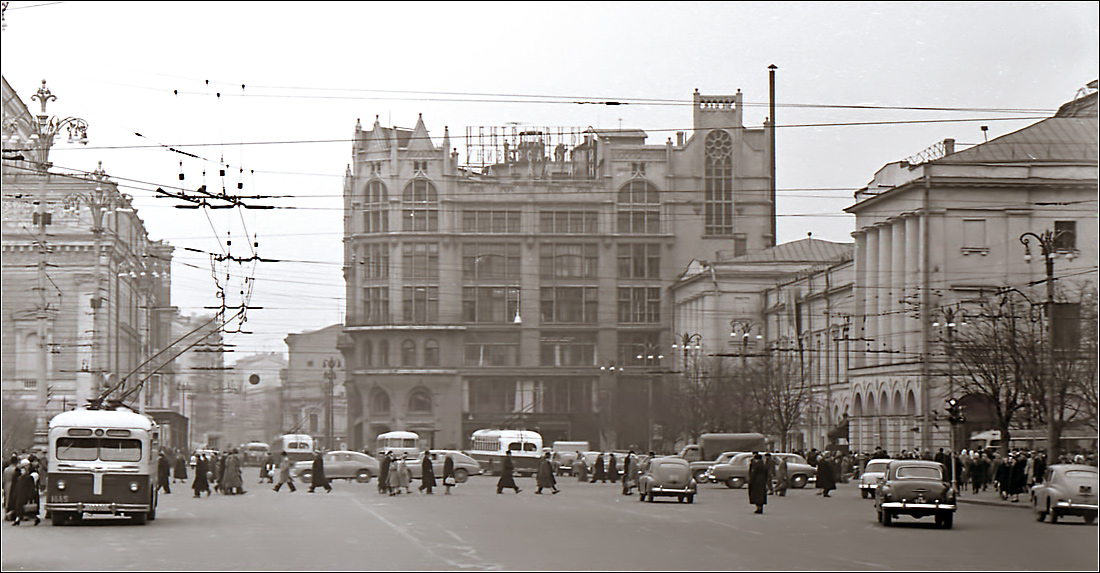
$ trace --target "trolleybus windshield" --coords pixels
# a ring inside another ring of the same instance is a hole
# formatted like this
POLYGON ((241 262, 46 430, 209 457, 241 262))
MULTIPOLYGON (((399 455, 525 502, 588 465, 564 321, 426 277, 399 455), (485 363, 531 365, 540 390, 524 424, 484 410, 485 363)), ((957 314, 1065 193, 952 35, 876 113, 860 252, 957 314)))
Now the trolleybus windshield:
POLYGON ((132 439, 82 437, 78 438, 70 437, 59 437, 56 442, 56 456, 58 460, 79 461, 92 461, 96 460, 129 462, 140 461, 142 445, 140 440, 132 439))

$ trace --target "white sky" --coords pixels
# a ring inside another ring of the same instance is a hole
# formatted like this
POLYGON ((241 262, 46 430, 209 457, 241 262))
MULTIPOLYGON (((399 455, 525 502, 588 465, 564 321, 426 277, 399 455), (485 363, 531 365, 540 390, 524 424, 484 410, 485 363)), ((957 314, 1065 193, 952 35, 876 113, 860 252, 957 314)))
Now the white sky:
MULTIPOLYGON (((48 105, 50 115, 81 117, 89 122, 89 146, 56 145, 50 157, 57 167, 92 171, 98 162, 132 195, 151 236, 181 247, 221 252, 214 235, 234 237, 233 255, 245 257, 244 230, 258 235, 260 257, 317 263, 263 263, 257 266, 254 294, 246 328, 256 334, 228 336, 240 355, 257 351, 285 351, 284 336, 343 321, 344 284, 341 274, 342 184, 356 118, 368 129, 377 114, 384 126, 413 127, 420 112, 437 146, 447 125, 460 152, 465 127, 506 125, 626 127, 645 129, 654 145, 691 126, 691 94, 744 94, 746 127, 759 127, 767 114, 769 64, 777 64, 779 243, 812 235, 829 241, 851 241, 854 220, 841 211, 882 165, 913 155, 950 136, 963 148, 984 141, 979 125, 989 125, 989 139, 1023 128, 1073 98, 1077 90, 1100 75, 1100 13, 1097 2, 804 3, 662 2, 501 3, 61 2, 11 1, 2 35, 2 73, 34 113, 40 108, 31 98, 44 77, 57 100, 48 105), (219 192, 218 159, 230 164, 225 189, 234 194, 242 167, 245 194, 293 195, 270 203, 297 209, 272 211, 196 211, 171 208, 175 201, 153 198, 152 188, 178 186, 181 159, 188 190, 202 183, 219 192), (996 111, 938 111, 784 107, 793 104, 974 108, 996 111), (567 104, 547 96, 595 100, 675 100, 675 104, 607 106, 567 104), (972 121, 797 128, 808 123, 968 119, 972 121), (214 161, 205 164, 156 146, 171 145, 214 161)), ((187 313, 217 303, 207 256, 176 249, 172 302, 187 313)))

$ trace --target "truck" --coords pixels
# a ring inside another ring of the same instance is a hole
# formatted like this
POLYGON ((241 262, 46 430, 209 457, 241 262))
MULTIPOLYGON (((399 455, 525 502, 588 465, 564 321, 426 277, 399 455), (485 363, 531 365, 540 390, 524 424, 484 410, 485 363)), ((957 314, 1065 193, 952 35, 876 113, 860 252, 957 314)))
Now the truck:
POLYGON ((689 462, 693 474, 697 482, 701 480, 703 475, 723 452, 749 452, 764 451, 766 447, 766 437, 758 433, 705 433, 700 435, 698 443, 685 445, 675 457, 683 458, 689 462))

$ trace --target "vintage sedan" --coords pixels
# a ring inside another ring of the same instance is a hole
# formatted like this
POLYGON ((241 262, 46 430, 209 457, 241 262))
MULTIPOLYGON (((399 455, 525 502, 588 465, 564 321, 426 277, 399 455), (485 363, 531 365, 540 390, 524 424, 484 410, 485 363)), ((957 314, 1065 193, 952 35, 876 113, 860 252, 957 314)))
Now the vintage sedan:
POLYGON ((639 490, 639 500, 653 502, 656 496, 672 496, 677 497, 679 502, 693 503, 694 497, 697 492, 696 483, 692 475, 689 462, 681 458, 675 457, 657 457, 646 460, 642 465, 638 484, 639 490))
MULTIPOLYGON (((746 486, 749 464, 754 454, 750 452, 736 454, 726 463, 713 465, 704 474, 704 479, 713 483, 722 483, 731 488, 737 489, 746 486)), ((797 454, 785 453, 772 453, 773 458, 783 458, 787 460, 788 466, 788 487, 798 489, 804 488, 812 478, 816 477, 816 468, 809 465, 803 457, 797 454)))
MULTIPOLYGON (((478 461, 457 450, 429 450, 426 454, 431 456, 433 473, 437 481, 441 483, 445 456, 449 455, 454 459, 455 477, 456 483, 465 483, 470 475, 481 475, 483 471, 478 461)), ((423 457, 426 453, 421 451, 416 460, 408 460, 407 464, 412 480, 421 480, 423 457)))
MULTIPOLYGON (((373 457, 359 452, 351 451, 331 451, 323 454, 324 471, 326 478, 330 480, 335 479, 355 480, 361 483, 368 483, 372 477, 379 475, 380 469, 379 461, 373 457)), ((292 475, 304 482, 309 482, 312 477, 312 460, 298 462, 293 465, 292 475)))
POLYGON ((866 499, 874 497, 879 479, 883 477, 890 459, 874 459, 869 461, 859 479, 859 488, 862 498, 866 499))
POLYGON ((888 463, 883 477, 879 480, 874 504, 878 519, 884 526, 890 526, 894 518, 900 515, 908 515, 915 518, 934 516, 937 525, 948 530, 952 527, 954 514, 957 508, 956 493, 950 485, 950 478, 944 464, 932 461, 905 459, 907 460, 892 460, 888 463))
POLYGON ((1085 522, 1091 524, 1095 522, 1098 514, 1098 493, 1100 493, 1100 471, 1095 467, 1077 464, 1055 464, 1047 468, 1042 482, 1032 487, 1031 496, 1038 521, 1044 521, 1049 514, 1051 523, 1057 523, 1060 517, 1067 515, 1083 516, 1085 522))

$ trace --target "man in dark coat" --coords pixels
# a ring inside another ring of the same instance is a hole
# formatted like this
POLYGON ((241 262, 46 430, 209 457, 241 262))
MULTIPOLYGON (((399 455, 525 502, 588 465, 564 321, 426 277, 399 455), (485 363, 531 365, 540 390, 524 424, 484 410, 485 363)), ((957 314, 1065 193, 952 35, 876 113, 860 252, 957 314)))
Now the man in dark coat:
POLYGON ((432 455, 429 451, 424 451, 423 458, 421 464, 421 479, 422 483, 418 490, 426 493, 431 495, 436 484, 432 455))
POLYGON ((604 468, 604 456, 602 452, 598 454, 594 463, 594 468, 591 480, 591 483, 595 483, 596 481, 600 481, 606 483, 607 479, 604 468))
POLYGON ((192 486, 194 493, 194 497, 198 498, 201 496, 201 492, 205 491, 209 497, 210 489, 207 478, 208 465, 204 456, 200 454, 196 454, 195 473, 194 480, 192 486))
POLYGON ((389 485, 388 485, 390 466, 392 461, 392 456, 389 452, 385 452, 380 459, 380 474, 378 482, 378 492, 381 494, 389 493, 389 485))
POLYGON ((759 453, 755 453, 749 465, 748 474, 748 493, 750 505, 751 504, 756 506, 755 514, 763 514, 763 506, 767 503, 768 483, 768 469, 764 460, 759 453))
POLYGON ((514 488, 516 495, 522 491, 515 483, 513 474, 514 466, 511 451, 508 449, 502 462, 501 474, 497 484, 497 494, 501 494, 504 488, 514 488))
POLYGON ((171 475, 171 464, 163 450, 161 450, 158 457, 158 478, 156 491, 159 492, 162 488, 166 494, 171 494, 170 487, 171 475))
POLYGON ((450 488, 456 484, 454 465, 454 461, 450 454, 445 454, 442 478, 445 489, 445 495, 450 495, 450 488))
POLYGON ((178 479, 185 484, 188 478, 187 471, 188 464, 186 455, 182 452, 177 452, 175 458, 175 464, 173 477, 173 481, 178 479))
POLYGON ((608 457, 607 468, 606 472, 608 477, 612 483, 616 483, 618 479, 618 472, 615 457, 613 453, 608 453, 608 457))
POLYGON ((27 519, 33 516, 35 525, 40 524, 39 511, 39 493, 32 466, 28 460, 22 460, 17 468, 12 489, 12 501, 13 525, 18 525, 23 519, 27 519), (30 511, 26 508, 31 505, 30 511))
POLYGON ((636 457, 634 451, 630 450, 623 463, 622 490, 623 495, 631 495, 634 487, 637 485, 637 466, 636 457))
POLYGON ((536 494, 542 494, 543 488, 550 488, 553 494, 560 492, 556 487, 556 481, 552 464, 550 460, 551 452, 545 452, 543 458, 540 460, 536 478, 537 487, 536 494))
POLYGON ((824 497, 830 497, 829 492, 836 488, 836 467, 832 460, 827 456, 821 456, 818 460, 816 478, 816 488, 822 490, 821 495, 824 497))
POLYGON ((312 462, 311 483, 308 493, 313 493, 316 487, 323 487, 327 493, 331 493, 332 489, 325 475, 323 457, 321 451, 316 451, 312 462))

